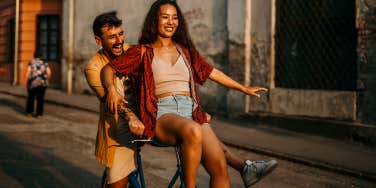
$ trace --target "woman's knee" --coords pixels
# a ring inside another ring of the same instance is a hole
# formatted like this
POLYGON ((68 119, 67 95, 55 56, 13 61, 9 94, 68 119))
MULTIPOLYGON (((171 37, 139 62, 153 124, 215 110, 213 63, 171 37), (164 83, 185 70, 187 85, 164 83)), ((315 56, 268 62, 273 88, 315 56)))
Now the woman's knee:
POLYGON ((202 143, 202 129, 200 125, 194 122, 190 122, 186 124, 184 129, 183 130, 183 140, 187 141, 191 143, 202 143))

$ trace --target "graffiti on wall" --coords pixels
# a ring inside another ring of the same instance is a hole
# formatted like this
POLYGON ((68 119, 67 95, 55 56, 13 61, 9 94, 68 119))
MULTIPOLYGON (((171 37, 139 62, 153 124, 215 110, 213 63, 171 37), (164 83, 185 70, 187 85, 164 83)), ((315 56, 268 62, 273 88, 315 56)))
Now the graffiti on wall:
POLYGON ((183 13, 186 20, 188 22, 195 20, 199 20, 203 18, 205 15, 204 11, 200 8, 195 8, 190 10, 189 10, 183 13))
POLYGON ((368 62, 369 50, 373 48, 372 47, 371 45, 375 43, 376 37, 374 36, 376 33, 376 4, 374 3, 370 3, 373 1, 361 0, 360 6, 358 6, 357 11, 358 16, 357 17, 357 24, 356 26, 358 30, 358 54, 360 63, 366 63, 368 62))

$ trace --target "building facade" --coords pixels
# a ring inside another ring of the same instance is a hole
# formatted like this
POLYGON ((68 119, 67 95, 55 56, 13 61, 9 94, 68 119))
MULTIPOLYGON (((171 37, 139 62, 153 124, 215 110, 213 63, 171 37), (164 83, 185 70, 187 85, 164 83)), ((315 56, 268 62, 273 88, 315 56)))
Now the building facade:
MULTIPOLYGON (((195 0, 186 1, 178 0, 189 26, 191 36, 196 46, 203 56, 213 65, 243 84, 267 87, 271 90, 259 99, 248 97, 237 91, 230 91, 210 81, 203 87, 199 88, 204 107, 209 112, 223 115, 236 116, 244 114, 262 114, 330 119, 369 124, 376 124, 376 117, 373 113, 376 109, 376 92, 375 25, 376 3, 371 0, 320 0, 310 1, 278 0, 211 0, 207 1, 195 0)), ((62 89, 69 92, 80 93, 90 92, 83 73, 84 65, 98 49, 91 28, 95 16, 103 12, 115 11, 122 20, 127 42, 135 45, 146 13, 153 0, 113 0, 107 1, 93 0, 24 0, 21 3, 19 57, 21 62, 19 83, 24 84, 23 71, 34 50, 39 46, 38 40, 40 24, 38 20, 53 20, 57 18, 44 18, 43 15, 58 15, 61 29, 57 31, 61 41, 57 47, 61 49, 55 57, 60 74, 57 79, 62 89)), ((11 29, 14 1, 2 1, 0 17, 4 17, 0 23, 1 39, 0 48, 7 49, 6 45, 11 45, 12 37, 2 31, 11 29)), ((12 67, 11 58, 10 51, 4 50, 0 55, 0 71, 8 73, 1 73, 0 79, 6 81, 12 79, 12 67)), ((47 50, 53 49, 53 44, 49 43, 47 50)))
POLYGON ((25 75, 28 63, 33 57, 34 51, 39 50, 43 53, 43 57, 49 64, 52 70, 51 87, 61 87, 61 65, 60 61, 61 55, 61 40, 62 0, 21 0, 17 1, 13 0, 0 1, 1 17, 2 17, 0 27, 1 32, 0 39, 2 41, 0 44, 1 48, 0 65, 2 71, 0 77, 1 81, 14 82, 24 85, 26 84, 26 80, 25 75), (16 17, 16 9, 17 5, 19 9, 18 13, 19 17, 16 17), (14 75, 14 67, 16 67, 17 71, 14 75), (18 19, 18 23, 14 22, 18 19), (17 41, 18 46, 15 45, 17 41))

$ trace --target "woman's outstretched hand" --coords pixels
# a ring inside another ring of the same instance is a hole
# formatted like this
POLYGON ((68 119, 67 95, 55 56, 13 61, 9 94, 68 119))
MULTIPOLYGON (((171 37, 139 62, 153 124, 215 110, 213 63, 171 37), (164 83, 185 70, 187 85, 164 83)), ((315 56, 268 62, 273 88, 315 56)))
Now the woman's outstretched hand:
POLYGON ((260 96, 259 92, 268 92, 268 89, 267 88, 259 87, 246 87, 243 91, 245 94, 254 96, 260 98, 260 96))

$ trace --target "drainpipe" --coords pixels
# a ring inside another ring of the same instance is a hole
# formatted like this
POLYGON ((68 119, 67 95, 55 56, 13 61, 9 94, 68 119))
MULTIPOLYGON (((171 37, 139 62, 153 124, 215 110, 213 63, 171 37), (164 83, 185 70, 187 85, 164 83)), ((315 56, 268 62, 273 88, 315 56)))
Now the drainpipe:
MULTIPOLYGON (((245 41, 245 64, 244 71, 245 69, 244 85, 246 86, 250 86, 251 76, 251 30, 251 0, 246 0, 245 21, 245 37, 244 35, 245 41)), ((250 100, 251 100, 249 95, 246 95, 245 102, 245 111, 246 113, 250 112, 250 100)))
POLYGON ((14 68, 13 81, 13 85, 17 85, 18 83, 18 58, 19 34, 19 19, 20 1, 18 0, 16 0, 15 21, 15 30, 14 53, 14 68))
MULTIPOLYGON (((272 26, 271 31, 271 47, 270 52, 271 50, 271 55, 270 60, 271 58, 270 69, 270 89, 276 88, 275 87, 275 42, 276 24, 276 0, 272 0, 271 11, 272 9, 271 22, 272 26)), ((270 93, 269 94, 270 96, 270 93)))
POLYGON ((68 83, 67 92, 68 94, 72 94, 73 70, 73 56, 74 40, 73 42, 74 36, 74 0, 69 0, 69 31, 68 42, 69 40, 68 47, 68 67, 67 78, 68 83))

